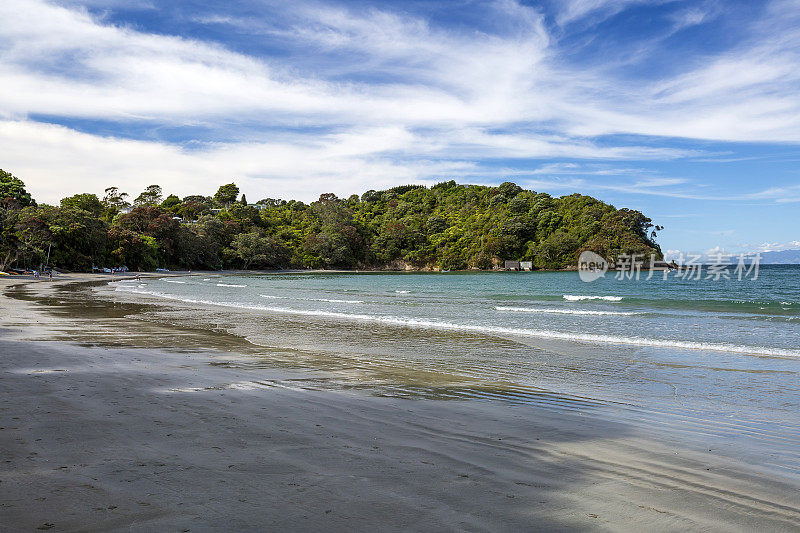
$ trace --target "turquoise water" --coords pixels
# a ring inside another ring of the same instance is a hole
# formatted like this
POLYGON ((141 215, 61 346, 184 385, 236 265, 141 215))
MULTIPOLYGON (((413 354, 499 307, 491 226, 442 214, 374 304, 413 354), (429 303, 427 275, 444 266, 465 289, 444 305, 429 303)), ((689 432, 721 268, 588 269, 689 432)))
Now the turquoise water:
POLYGON ((370 389, 381 394, 498 401, 552 403, 562 408, 572 399, 586 405, 615 405, 638 420, 666 430, 717 439, 727 446, 745 446, 772 464, 797 468, 800 422, 800 267, 771 266, 760 269, 758 280, 663 280, 660 272, 649 280, 618 280, 611 277, 584 284, 575 273, 292 273, 257 275, 187 276, 114 283, 115 294, 147 298, 182 306, 181 319, 230 331, 266 348, 276 362, 324 371, 330 385, 370 389))
POLYGON ((190 276, 121 284, 118 289, 165 297, 310 317, 373 322, 421 328, 457 330, 549 338, 581 339, 586 342, 673 347, 781 357, 800 357, 800 270, 796 267, 764 267, 758 280, 661 280, 661 274, 650 280, 617 280, 610 277, 590 283, 582 283, 576 274, 563 272, 546 273, 350 274, 287 274, 201 278, 190 276))

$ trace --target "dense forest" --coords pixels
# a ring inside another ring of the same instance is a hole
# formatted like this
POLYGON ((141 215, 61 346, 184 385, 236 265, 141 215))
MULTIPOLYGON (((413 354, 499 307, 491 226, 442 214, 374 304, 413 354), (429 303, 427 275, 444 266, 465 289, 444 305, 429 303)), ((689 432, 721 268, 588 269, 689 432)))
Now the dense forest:
POLYGON ((163 196, 159 185, 149 186, 133 200, 113 186, 106 189, 104 197, 86 193, 63 198, 58 205, 37 205, 20 179, 0 169, 0 268, 36 268, 44 264, 67 270, 87 271, 96 266, 127 266, 130 270, 177 269, 371 268, 382 269, 494 269, 505 259, 531 260, 538 269, 572 268, 580 251, 590 249, 610 259, 623 252, 662 256, 654 240, 659 227, 638 211, 616 208, 588 196, 574 194, 557 198, 527 190, 507 181, 498 187, 461 185, 449 180, 430 187, 410 185, 343 198, 327 193, 311 204, 267 198, 250 205, 234 183, 221 186, 213 196, 163 196))

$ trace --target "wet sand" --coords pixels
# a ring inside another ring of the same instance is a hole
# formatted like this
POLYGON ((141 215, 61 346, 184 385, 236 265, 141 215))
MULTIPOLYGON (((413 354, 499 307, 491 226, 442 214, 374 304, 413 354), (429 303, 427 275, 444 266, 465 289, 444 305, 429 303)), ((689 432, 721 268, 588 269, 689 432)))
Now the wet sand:
POLYGON ((26 302, 15 291, 21 280, 1 279, 0 288, 16 297, 0 297, 0 451, 0 529, 10 531, 46 528, 54 531, 115 530, 427 530, 517 531, 522 530, 748 530, 791 531, 800 528, 799 479, 759 469, 732 458, 656 441, 629 424, 604 420, 589 402, 558 410, 491 402, 385 398, 348 391, 311 390, 295 385, 309 378, 303 371, 280 368, 241 369, 224 362, 250 356, 245 343, 219 334, 212 343, 207 334, 126 320, 127 308, 99 309, 88 303, 84 312, 54 312, 45 305, 50 290, 67 282, 98 278, 72 275, 57 282, 33 282, 26 302), (86 332, 93 325, 103 331, 102 342, 86 332))

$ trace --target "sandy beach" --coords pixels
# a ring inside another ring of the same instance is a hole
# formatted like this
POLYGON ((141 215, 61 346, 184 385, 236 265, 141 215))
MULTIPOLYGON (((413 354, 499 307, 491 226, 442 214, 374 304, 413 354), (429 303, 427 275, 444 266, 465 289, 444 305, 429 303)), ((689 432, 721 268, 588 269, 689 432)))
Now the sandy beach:
POLYGON ((760 468, 733 457, 652 438, 632 425, 599 417, 591 402, 565 401, 560 409, 492 402, 389 398, 344 390, 313 390, 297 384, 309 380, 307 371, 280 367, 249 369, 229 363, 248 359, 257 349, 232 336, 126 319, 129 308, 89 301, 82 310, 60 308, 58 291, 69 290, 70 284, 106 279, 97 275, 63 275, 55 282, 1 279, 0 317, 0 450, 0 528, 4 531, 50 530, 57 531, 133 530, 140 531, 270 530, 353 531, 519 531, 523 530, 704 531, 796 531, 800 526, 799 478, 760 468))

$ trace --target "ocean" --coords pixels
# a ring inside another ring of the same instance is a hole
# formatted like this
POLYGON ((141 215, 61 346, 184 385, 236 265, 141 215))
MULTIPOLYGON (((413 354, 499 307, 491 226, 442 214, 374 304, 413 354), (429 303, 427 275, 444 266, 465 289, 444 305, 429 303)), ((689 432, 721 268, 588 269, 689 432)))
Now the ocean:
POLYGON ((661 436, 744 454, 762 465, 800 473, 800 266, 762 266, 757 279, 682 279, 657 273, 650 279, 616 279, 612 272, 592 283, 582 282, 576 272, 331 273, 317 272, 172 276, 112 282, 113 296, 166 304, 163 310, 144 314, 142 318, 225 331, 240 336, 264 350, 257 359, 229 363, 255 369, 282 365, 311 371, 309 378, 285 386, 333 388, 399 397, 529 404, 588 413, 597 412, 634 422, 661 436))

